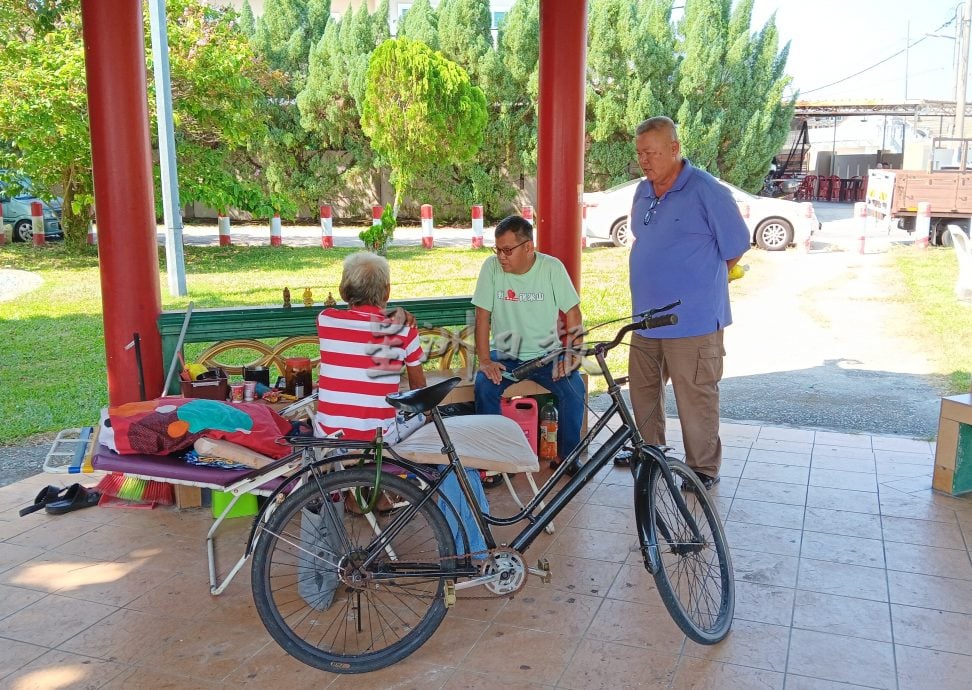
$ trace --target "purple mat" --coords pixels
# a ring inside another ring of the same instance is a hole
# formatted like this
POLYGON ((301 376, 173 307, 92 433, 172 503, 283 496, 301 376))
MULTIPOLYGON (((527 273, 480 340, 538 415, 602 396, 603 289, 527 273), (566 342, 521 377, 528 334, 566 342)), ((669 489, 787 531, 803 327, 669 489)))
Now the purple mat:
MULTIPOLYGON (((101 445, 92 458, 92 466, 97 470, 149 476, 162 480, 171 480, 177 483, 204 484, 225 487, 245 478, 258 475, 260 471, 249 469, 229 469, 213 468, 190 464, 181 459, 169 456, 133 454, 129 455, 120 455, 101 445)), ((273 489, 285 482, 287 478, 281 477, 261 485, 260 490, 273 489)))

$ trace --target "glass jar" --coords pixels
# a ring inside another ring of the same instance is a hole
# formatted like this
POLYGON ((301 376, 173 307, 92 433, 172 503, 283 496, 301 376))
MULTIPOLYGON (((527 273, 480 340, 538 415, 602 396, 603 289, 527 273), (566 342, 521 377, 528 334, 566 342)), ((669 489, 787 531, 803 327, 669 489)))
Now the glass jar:
POLYGON ((293 395, 298 398, 302 398, 311 394, 312 390, 312 371, 310 359, 305 357, 294 357, 285 359, 285 369, 286 393, 293 395))

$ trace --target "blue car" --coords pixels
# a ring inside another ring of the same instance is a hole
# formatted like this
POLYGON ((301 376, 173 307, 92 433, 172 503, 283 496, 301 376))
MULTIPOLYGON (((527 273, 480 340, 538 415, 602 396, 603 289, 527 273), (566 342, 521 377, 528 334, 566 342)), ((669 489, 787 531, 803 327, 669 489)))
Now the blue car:
MULTIPOLYGON (((12 229, 12 237, 14 241, 31 242, 33 235, 33 229, 31 213, 31 202, 41 201, 43 211, 45 239, 58 239, 63 238, 63 231, 61 225, 61 207, 60 200, 46 202, 28 194, 18 194, 12 197, 10 192, 14 192, 14 188, 0 179, 0 202, 3 208, 3 226, 10 225, 12 229)), ((29 180, 24 179, 19 181, 18 187, 21 192, 30 188, 29 180)))

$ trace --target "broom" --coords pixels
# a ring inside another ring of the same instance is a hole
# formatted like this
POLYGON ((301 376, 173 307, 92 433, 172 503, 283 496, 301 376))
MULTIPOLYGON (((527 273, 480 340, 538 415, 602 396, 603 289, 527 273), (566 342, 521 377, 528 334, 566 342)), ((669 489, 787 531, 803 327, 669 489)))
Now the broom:
POLYGON ((112 472, 105 476, 95 488, 104 495, 132 503, 143 503, 163 505, 174 505, 174 491, 171 484, 164 482, 133 477, 129 477, 122 473, 112 472))

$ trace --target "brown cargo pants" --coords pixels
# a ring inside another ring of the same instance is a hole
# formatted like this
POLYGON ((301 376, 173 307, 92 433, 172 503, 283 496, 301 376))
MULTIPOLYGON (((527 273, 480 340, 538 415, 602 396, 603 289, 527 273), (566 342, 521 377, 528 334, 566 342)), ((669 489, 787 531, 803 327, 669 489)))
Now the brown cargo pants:
POLYGON ((656 445, 665 445, 665 388, 668 381, 672 382, 686 456, 686 463, 696 471, 717 477, 721 465, 722 449, 719 434, 719 385, 723 372, 723 330, 706 335, 668 339, 650 339, 633 333, 629 362, 630 393, 635 419, 646 442, 656 445))

